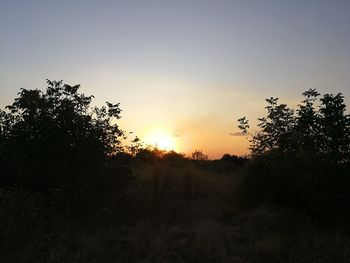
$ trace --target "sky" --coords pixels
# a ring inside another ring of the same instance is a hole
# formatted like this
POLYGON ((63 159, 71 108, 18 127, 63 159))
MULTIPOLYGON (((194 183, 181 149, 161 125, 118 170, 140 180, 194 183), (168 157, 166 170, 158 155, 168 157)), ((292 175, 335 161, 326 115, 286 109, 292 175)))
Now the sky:
POLYGON ((348 106, 350 101, 350 0, 296 0, 292 1, 274 0, 127 0, 123 1, 113 0, 63 0, 59 1, 47 0, 0 0, 0 108, 12 102, 20 88, 45 90, 45 79, 62 80, 68 84, 81 84, 81 92, 95 95, 94 104, 101 105, 106 101, 121 103, 122 113, 121 128, 144 139, 153 130, 164 130, 175 142, 174 150, 187 153, 200 149, 212 158, 218 158, 225 153, 236 154, 247 154, 248 141, 244 136, 237 136, 237 119, 245 115, 254 125, 256 118, 264 115, 265 98, 273 96, 294 107, 301 98, 301 93, 310 88, 316 88, 322 93, 344 93, 348 106))

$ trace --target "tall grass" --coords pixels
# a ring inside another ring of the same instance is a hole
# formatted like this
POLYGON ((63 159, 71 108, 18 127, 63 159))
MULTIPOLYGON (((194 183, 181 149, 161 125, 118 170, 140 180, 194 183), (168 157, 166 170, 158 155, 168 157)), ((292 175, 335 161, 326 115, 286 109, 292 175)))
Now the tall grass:
POLYGON ((293 210, 263 204, 253 208, 240 208, 236 193, 241 174, 235 170, 218 173, 188 162, 175 165, 169 163, 143 164, 134 169, 135 180, 123 197, 115 202, 114 206, 99 209, 98 221, 92 217, 76 221, 49 209, 40 196, 24 194, 19 191, 0 191, 0 198, 0 262, 137 262, 284 262, 348 262, 350 255, 350 237, 340 225, 327 228, 316 224, 313 220, 293 210))

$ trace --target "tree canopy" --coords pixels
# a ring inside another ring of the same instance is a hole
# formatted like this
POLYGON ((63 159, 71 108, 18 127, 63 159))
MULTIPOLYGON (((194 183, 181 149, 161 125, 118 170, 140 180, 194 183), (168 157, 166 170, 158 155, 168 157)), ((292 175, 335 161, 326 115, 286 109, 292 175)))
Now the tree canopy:
POLYGON ((21 89, 13 103, 4 110, 0 110, 0 158, 3 181, 21 184, 36 184, 44 187, 55 186, 58 181, 62 182, 64 177, 68 177, 83 171, 95 170, 102 166, 106 158, 116 154, 121 151, 120 139, 124 134, 116 122, 120 117, 121 110, 119 103, 115 104, 107 102, 105 107, 92 107, 91 102, 94 97, 79 93, 79 85, 72 86, 59 81, 53 81, 47 80, 47 86, 46 91, 21 89))
POLYGON ((344 210, 342 204, 350 201, 350 194, 349 190, 350 184, 350 118, 346 111, 343 94, 339 93, 335 95, 331 94, 320 95, 314 88, 303 93, 304 98, 300 103, 295 111, 291 109, 285 104, 280 104, 277 97, 266 99, 266 105, 267 115, 259 119, 258 129, 255 133, 249 134, 249 121, 245 118, 239 119, 239 128, 246 134, 251 135, 251 146, 252 160, 242 181, 246 199, 256 203, 267 201, 291 205, 299 208, 302 207, 317 215, 326 213, 330 214, 344 210))
MULTIPOLYGON (((331 94, 326 94, 322 97, 315 89, 311 89, 303 93, 304 99, 298 106, 296 111, 292 110, 285 104, 278 104, 278 98, 272 98, 266 99, 268 105, 266 106, 267 114, 265 117, 259 118, 258 131, 252 134, 250 150, 251 149, 253 155, 268 154, 268 153, 279 152, 303 154, 315 154, 336 162, 349 162, 350 150, 350 117, 346 112, 346 108, 343 95, 339 93, 335 95, 331 94)), ((238 127, 245 133, 248 133, 249 124, 247 118, 240 118, 238 127)))

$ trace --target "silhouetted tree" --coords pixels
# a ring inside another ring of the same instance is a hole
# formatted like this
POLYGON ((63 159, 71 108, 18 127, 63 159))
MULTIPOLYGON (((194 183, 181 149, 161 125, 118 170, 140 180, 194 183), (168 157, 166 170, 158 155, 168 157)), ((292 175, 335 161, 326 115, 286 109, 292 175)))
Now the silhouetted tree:
MULTIPOLYGON (((333 95, 331 94, 326 94, 318 100, 319 94, 315 89, 311 89, 303 93, 305 98, 298 106, 296 113, 284 104, 278 104, 278 98, 274 98, 266 99, 268 106, 264 107, 267 109, 267 116, 259 118, 258 131, 252 135, 251 144, 251 150, 253 155, 262 154, 267 154, 273 152, 320 154, 327 155, 327 160, 330 156, 334 161, 339 162, 349 161, 350 144, 349 140, 350 122, 350 116, 345 114, 346 108, 342 94, 333 95), (319 104, 319 110, 315 109, 315 103, 319 104)), ((249 126, 248 121, 245 117, 238 120, 240 129, 247 135, 249 126)))
POLYGON ((296 147, 295 151, 298 152, 310 154, 318 153, 319 144, 321 139, 320 127, 320 121, 321 117, 318 111, 315 110, 315 103, 320 95, 315 89, 310 89, 303 93, 304 99, 298 106, 296 120, 296 124, 295 128, 294 133, 295 138, 292 140, 296 142, 295 147, 296 147))
POLYGON ((7 111, 0 111, 0 156, 2 164, 1 183, 10 185, 23 186, 48 191, 53 189, 78 188, 88 182, 92 185, 96 183, 94 177, 101 177, 97 171, 101 171, 109 157, 121 151, 121 146, 119 138, 124 134, 115 121, 120 118, 121 110, 118 105, 107 102, 107 106, 97 107, 91 107, 92 96, 87 96, 78 92, 80 85, 71 86, 59 81, 53 81, 47 80, 47 91, 21 89, 12 105, 6 107, 7 111))
MULTIPOLYGON (((272 98, 266 99, 268 104, 265 108, 267 109, 267 116, 258 119, 259 121, 258 127, 261 129, 253 135, 251 142, 251 149, 253 154, 261 154, 274 151, 285 151, 289 150, 288 143, 289 145, 289 135, 293 128, 295 121, 293 114, 293 110, 289 109, 286 104, 278 104, 278 98, 272 98)), ((247 133, 247 129, 249 128, 248 121, 246 118, 239 119, 240 124, 238 127, 244 132, 242 133, 247 133)))
POLYGON ((338 93, 337 95, 329 94, 325 94, 321 99, 321 104, 319 112, 321 118, 319 122, 321 136, 322 136, 321 140, 320 147, 321 152, 326 154, 327 158, 335 162, 350 162, 350 116, 345 114, 346 110, 346 106, 344 103, 344 98, 342 94, 338 93))
MULTIPOLYGON (((304 99, 298 106, 296 114, 284 104, 278 104, 278 98, 267 99, 267 117, 259 118, 258 131, 252 137, 251 141, 252 161, 248 167, 248 171, 244 177, 243 183, 248 199, 256 196, 260 202, 266 200, 290 204, 301 207, 305 207, 314 213, 326 213, 338 208, 341 203, 350 201, 350 180, 349 176, 350 170, 350 117, 346 113, 343 94, 326 94, 322 96, 313 88, 303 93, 304 99)), ((240 118, 239 127, 244 133, 248 133, 249 124, 247 118, 240 118)))
POLYGON ((149 146, 145 148, 141 148, 136 154, 135 158, 140 161, 148 163, 155 163, 162 159, 163 155, 167 152, 156 147, 149 146))
POLYGON ((200 150, 195 150, 191 155, 192 160, 199 161, 206 161, 208 160, 208 156, 200 150))
POLYGON ((136 136, 131 142, 130 146, 127 147, 127 149, 130 153, 132 156, 136 156, 136 155, 140 150, 144 148, 144 145, 142 141, 136 136))
POLYGON ((186 159, 185 154, 174 152, 176 151, 169 151, 165 153, 164 154, 162 158, 165 162, 166 162, 174 164, 178 164, 182 162, 186 161, 186 159))
POLYGON ((237 165, 241 166, 249 159, 239 156, 227 154, 224 154, 220 160, 226 162, 232 163, 237 165))

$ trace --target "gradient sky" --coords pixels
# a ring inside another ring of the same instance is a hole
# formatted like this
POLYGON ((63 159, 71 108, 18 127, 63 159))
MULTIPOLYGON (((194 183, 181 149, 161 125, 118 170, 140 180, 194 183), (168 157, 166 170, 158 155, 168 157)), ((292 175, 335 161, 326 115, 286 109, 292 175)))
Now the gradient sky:
POLYGON ((122 111, 121 129, 134 132, 141 137, 154 127, 162 127, 174 135, 178 151, 185 152, 201 149, 212 157, 220 157, 223 153, 242 154, 247 153, 247 142, 244 137, 229 135, 237 132, 236 121, 241 115, 253 120, 263 115, 264 98, 272 96, 280 97, 282 102, 294 105, 301 98, 300 94, 310 88, 316 88, 322 93, 342 92, 350 106, 350 1, 296 0, 291 1, 273 0, 197 0, 156 1, 150 0, 100 1, 76 0, 46 1, 16 0, 6 1, 0 0, 0 107, 10 104, 20 88, 45 88, 45 79, 58 80, 63 79, 66 84, 82 84, 82 92, 95 95, 95 104, 100 105, 106 101, 121 102, 122 111))

